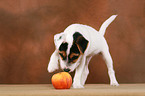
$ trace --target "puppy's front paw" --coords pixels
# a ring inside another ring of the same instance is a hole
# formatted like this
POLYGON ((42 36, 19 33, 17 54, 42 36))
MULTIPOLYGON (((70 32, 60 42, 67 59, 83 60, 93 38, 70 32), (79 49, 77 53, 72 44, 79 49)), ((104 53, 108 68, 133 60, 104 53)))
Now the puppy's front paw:
POLYGON ((49 73, 50 71, 50 73, 54 71, 54 68, 49 66, 48 65, 48 69, 47 69, 49 73))
POLYGON ((78 83, 73 83, 73 88, 84 88, 84 86, 78 83))
POLYGON ((53 66, 51 66, 55 64, 50 64, 50 62, 47 69, 49 73, 50 71, 50 73, 56 70, 57 68, 58 70, 58 66, 57 65, 53 66))
POLYGON ((117 81, 113 81, 109 84, 112 86, 119 86, 118 82, 117 81))

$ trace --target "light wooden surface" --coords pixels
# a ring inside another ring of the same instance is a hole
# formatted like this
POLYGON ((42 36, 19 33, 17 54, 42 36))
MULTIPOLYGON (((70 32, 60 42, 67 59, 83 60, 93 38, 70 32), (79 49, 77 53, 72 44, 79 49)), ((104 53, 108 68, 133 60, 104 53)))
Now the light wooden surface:
POLYGON ((120 86, 116 87, 111 86, 107 84, 87 84, 86 83, 85 88, 81 89, 73 89, 73 88, 65 90, 58 90, 54 89, 52 85, 50 84, 37 84, 19 85, 2 85, 1 83, 0 88, 0 96, 145 96, 145 84, 120 84, 120 86))

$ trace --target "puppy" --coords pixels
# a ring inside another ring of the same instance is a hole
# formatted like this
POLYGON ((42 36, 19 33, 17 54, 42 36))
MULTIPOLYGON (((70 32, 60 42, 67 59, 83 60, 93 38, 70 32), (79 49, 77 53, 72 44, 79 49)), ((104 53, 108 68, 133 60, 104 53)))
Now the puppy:
POLYGON ((97 31, 93 28, 89 26, 80 24, 73 24, 67 27, 64 31, 64 32, 57 34, 54 37, 54 41, 56 49, 51 56, 50 61, 48 67, 48 72, 52 72, 59 68, 59 62, 60 64, 61 69, 62 69, 67 72, 71 72, 75 70, 75 73, 73 81, 73 87, 76 88, 83 88, 83 84, 84 85, 86 80, 89 73, 88 64, 92 57, 93 56, 99 53, 102 53, 108 69, 108 73, 110 80, 110 85, 117 86, 119 85, 116 79, 115 74, 113 67, 113 62, 110 54, 108 45, 104 37, 104 36, 106 29, 111 22, 115 19, 117 15, 113 15, 103 23, 99 31, 97 31))

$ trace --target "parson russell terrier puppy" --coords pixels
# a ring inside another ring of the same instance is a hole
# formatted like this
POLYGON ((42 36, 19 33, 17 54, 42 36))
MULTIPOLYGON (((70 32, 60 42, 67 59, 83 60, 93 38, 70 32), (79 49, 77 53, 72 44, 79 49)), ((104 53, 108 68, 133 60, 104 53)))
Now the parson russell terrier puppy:
POLYGON ((106 29, 111 22, 115 19, 117 15, 113 15, 103 23, 99 31, 97 31, 93 28, 89 26, 80 24, 73 24, 68 26, 64 31, 64 32, 57 34, 54 37, 54 41, 56 49, 51 56, 50 59, 48 67, 48 72, 52 72, 59 68, 59 62, 60 64, 61 69, 62 69, 67 72, 71 72, 75 70, 75 74, 73 80, 73 88, 83 88, 83 84, 84 85, 86 80, 89 73, 88 64, 92 57, 93 56, 99 53, 102 53, 108 69, 108 73, 110 80, 110 85, 117 86, 119 85, 116 79, 115 74, 113 67, 113 62, 111 56, 109 52, 109 48, 104 36, 106 29))

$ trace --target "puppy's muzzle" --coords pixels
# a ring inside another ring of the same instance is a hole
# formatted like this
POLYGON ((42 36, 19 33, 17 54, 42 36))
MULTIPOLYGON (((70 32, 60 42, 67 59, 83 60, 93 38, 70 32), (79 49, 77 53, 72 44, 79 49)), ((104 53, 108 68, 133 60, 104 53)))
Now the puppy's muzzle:
POLYGON ((69 72, 71 70, 68 68, 64 68, 65 73, 66 72, 69 72))

